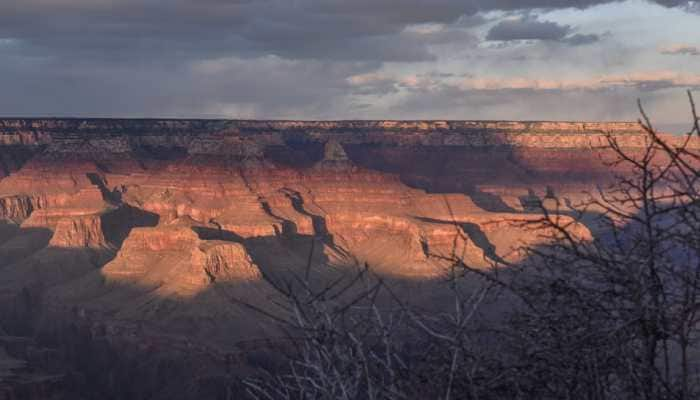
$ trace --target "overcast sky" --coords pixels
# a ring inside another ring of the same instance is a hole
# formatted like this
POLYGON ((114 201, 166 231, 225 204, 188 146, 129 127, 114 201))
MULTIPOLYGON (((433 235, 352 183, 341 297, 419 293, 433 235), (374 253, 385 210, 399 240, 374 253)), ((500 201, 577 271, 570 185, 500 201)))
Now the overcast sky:
POLYGON ((149 0, 0 0, 0 116, 202 117, 293 119, 444 119, 614 120, 637 119, 635 100, 641 97, 657 122, 670 123, 689 121, 686 89, 700 90, 700 2, 675 0, 149 0))

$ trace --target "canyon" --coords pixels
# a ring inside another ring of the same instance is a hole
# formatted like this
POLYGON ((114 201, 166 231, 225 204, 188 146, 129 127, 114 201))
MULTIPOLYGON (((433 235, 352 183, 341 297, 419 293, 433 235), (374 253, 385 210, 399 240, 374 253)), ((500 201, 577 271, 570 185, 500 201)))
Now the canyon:
MULTIPOLYGON (((540 217, 540 206, 562 208, 584 201, 587 195, 625 171, 609 164, 614 158, 607 146, 606 134, 611 134, 622 148, 642 149, 648 137, 637 123, 465 121, 315 121, 53 119, 0 119, 0 399, 48 398, 50 392, 76 393, 89 386, 89 397, 111 393, 113 398, 225 398, 233 375, 261 361, 260 349, 270 348, 279 332, 260 313, 241 304, 248 303, 268 311, 278 295, 274 285, 304 273, 322 285, 365 265, 374 273, 393 282, 417 301, 433 301, 436 286, 455 257, 478 268, 497 260, 518 261, 522 245, 535 245, 543 238, 521 224, 540 217)), ((579 235, 590 235, 593 227, 577 226, 579 235)))

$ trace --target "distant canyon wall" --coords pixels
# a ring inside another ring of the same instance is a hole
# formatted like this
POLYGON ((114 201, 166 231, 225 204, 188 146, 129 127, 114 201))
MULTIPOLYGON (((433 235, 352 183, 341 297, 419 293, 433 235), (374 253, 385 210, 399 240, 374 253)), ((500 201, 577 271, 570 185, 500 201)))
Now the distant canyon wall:
POLYGON ((340 148, 356 166, 400 174, 406 182, 430 190, 464 191, 466 187, 510 180, 514 182, 531 183, 533 174, 540 180, 576 180, 607 172, 595 154, 607 144, 604 133, 613 133, 622 147, 637 148, 644 146, 646 136, 638 124, 629 122, 528 122, 482 121, 266 121, 220 120, 35 119, 0 119, 0 174, 6 175, 35 154, 40 154, 49 162, 76 160, 111 161, 114 167, 121 157, 124 171, 129 169, 129 161, 141 160, 184 161, 189 163, 218 165, 245 160, 265 160, 275 165, 296 168, 310 167, 330 156, 325 147, 340 148))
MULTIPOLYGON (((606 148, 606 133, 612 133, 619 144, 633 153, 643 148, 647 136, 636 123, 433 121, 349 121, 327 122, 283 121, 65 119, 0 119, 0 323, 10 334, 54 338, 41 344, 66 349, 65 363, 78 363, 85 376, 94 378, 94 389, 117 391, 136 386, 147 394, 124 394, 123 398, 151 398, 150 393, 176 393, 191 381, 164 370, 165 380, 153 378, 154 365, 169 366, 159 356, 177 363, 195 353, 208 363, 245 368, 247 353, 240 349, 278 333, 257 314, 231 301, 240 298, 266 310, 277 296, 272 280, 290 280, 294 274, 308 275, 320 286, 364 264, 409 292, 413 302, 436 302, 436 283, 444 276, 450 258, 458 257, 477 267, 499 260, 518 261, 520 246, 538 244, 542 237, 522 227, 522 222, 540 218, 538 206, 556 207, 585 199, 585 192, 611 181, 613 173, 626 171, 611 167, 614 155, 606 148), (101 348, 94 360, 76 349, 101 348)), ((202 367, 193 378, 205 383, 222 378, 219 367, 202 367)), ((589 228, 576 225, 577 234, 590 237, 589 228)), ((179 372, 193 370, 183 363, 179 372)))
POLYGON ((216 120, 147 120, 91 119, 0 119, 0 145, 45 145, 71 143, 73 139, 92 140, 95 145, 112 145, 107 150, 118 152, 126 151, 139 143, 191 147, 193 153, 206 152, 218 152, 255 142, 258 146, 277 145, 304 140, 311 142, 324 142, 332 139, 344 144, 351 144, 446 146, 481 146, 508 145, 532 147, 579 147, 591 143, 598 144, 602 133, 608 132, 620 135, 625 144, 639 145, 643 133, 637 123, 625 122, 517 122, 495 121, 274 121, 216 120), (198 147, 210 140, 219 140, 219 146, 215 148, 198 147))

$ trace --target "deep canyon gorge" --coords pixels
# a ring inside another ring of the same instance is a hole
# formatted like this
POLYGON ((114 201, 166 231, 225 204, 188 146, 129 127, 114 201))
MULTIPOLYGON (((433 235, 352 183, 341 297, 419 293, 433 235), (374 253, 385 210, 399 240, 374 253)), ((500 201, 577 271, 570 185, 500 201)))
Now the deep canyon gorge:
MULTIPOLYGON (((647 137, 638 123, 463 121, 348 121, 326 122, 290 121, 63 119, 0 119, 0 399, 47 398, 56 393, 105 398, 226 398, 232 376, 261 361, 260 349, 274 347, 277 331, 258 313, 232 301, 239 298, 265 309, 276 295, 269 281, 310 268, 315 280, 328 281, 362 264, 420 301, 430 302, 436 295, 431 283, 444 275, 448 257, 457 255, 472 266, 486 266, 492 260, 518 261, 519 246, 536 244, 541 238, 517 222, 539 218, 539 206, 575 204, 625 170, 616 170, 604 135, 609 132, 624 149, 643 149, 647 137)), ((591 227, 579 226, 580 235, 588 235, 591 227)))

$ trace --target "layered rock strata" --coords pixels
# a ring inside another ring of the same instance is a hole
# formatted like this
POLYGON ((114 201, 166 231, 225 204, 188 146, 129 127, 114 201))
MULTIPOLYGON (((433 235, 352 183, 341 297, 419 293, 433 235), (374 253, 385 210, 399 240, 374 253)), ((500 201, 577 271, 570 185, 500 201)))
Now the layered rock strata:
MULTIPOLYGON (((535 244, 542 237, 523 228, 521 222, 539 218, 535 211, 547 196, 563 203, 583 198, 582 192, 611 179, 606 133, 612 133, 620 146, 634 152, 645 144, 646 134, 634 123, 415 121, 347 121, 337 122, 186 120, 0 119, 0 323, 20 334, 34 334, 38 328, 53 331, 76 317, 91 337, 137 347, 148 341, 155 348, 172 348, 176 342, 203 349, 201 354, 225 354, 240 344, 273 334, 270 327, 241 302, 248 302, 264 309, 274 303, 277 285, 304 274, 320 285, 365 264, 378 274, 414 288, 413 297, 431 298, 429 283, 442 277, 455 257, 473 266, 486 266, 495 260, 518 261, 520 244, 535 244)), ((588 235, 586 228, 579 225, 577 234, 588 235)))

